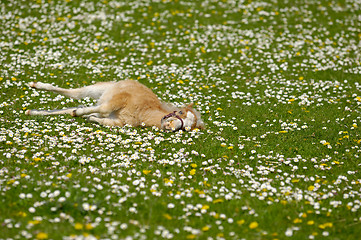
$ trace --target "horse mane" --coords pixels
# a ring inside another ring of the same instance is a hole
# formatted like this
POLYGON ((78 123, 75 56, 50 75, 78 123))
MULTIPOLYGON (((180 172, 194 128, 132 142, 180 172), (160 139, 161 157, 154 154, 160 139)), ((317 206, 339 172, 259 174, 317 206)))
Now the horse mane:
POLYGON ((182 108, 177 107, 174 105, 170 103, 162 102, 161 101, 161 107, 167 112, 171 112, 178 111, 182 108))

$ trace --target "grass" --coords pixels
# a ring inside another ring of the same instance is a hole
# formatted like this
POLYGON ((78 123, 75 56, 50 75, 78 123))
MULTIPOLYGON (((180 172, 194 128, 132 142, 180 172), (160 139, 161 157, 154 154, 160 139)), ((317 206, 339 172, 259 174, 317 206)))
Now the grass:
POLYGON ((0 102, 0 239, 268 239, 355 239, 360 233, 360 185, 361 69, 359 44, 361 39, 360 6, 353 1, 295 1, 288 3, 281 1, 160 1, 38 1, 6 1, 1 3, 0 102), (72 100, 53 94, 29 89, 27 84, 32 81, 50 82, 63 87, 77 87, 101 81, 110 81, 124 79, 138 80, 151 88, 162 100, 181 105, 194 102, 208 127, 201 131, 168 133, 153 128, 105 127, 67 116, 40 117, 23 115, 27 109, 51 109, 93 104, 92 99, 72 100))

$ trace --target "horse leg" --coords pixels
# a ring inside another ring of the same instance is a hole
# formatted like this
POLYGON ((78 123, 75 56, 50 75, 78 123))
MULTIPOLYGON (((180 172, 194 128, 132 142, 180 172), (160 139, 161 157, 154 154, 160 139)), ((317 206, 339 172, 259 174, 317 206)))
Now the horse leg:
POLYGON ((60 88, 48 83, 36 82, 30 82, 29 85, 30 87, 41 90, 50 91, 56 93, 75 99, 81 99, 87 97, 89 97, 97 100, 98 99, 102 96, 105 91, 115 84, 114 82, 103 82, 92 85, 79 88, 71 89, 60 88))
POLYGON ((46 110, 35 110, 37 109, 28 110, 24 113, 27 115, 53 115, 68 114, 72 114, 75 109, 78 109, 76 108, 67 108, 65 109, 46 110))
POLYGON ((97 117, 92 115, 88 117, 88 121, 97 123, 102 125, 111 126, 124 126, 124 123, 118 119, 114 118, 107 117, 103 118, 97 117))

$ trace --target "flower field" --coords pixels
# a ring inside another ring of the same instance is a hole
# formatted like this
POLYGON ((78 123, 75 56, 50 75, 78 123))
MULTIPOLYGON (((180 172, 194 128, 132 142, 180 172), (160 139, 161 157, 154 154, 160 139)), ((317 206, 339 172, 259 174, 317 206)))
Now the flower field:
POLYGON ((361 2, 356 0, 322 1, 231 0, 215 1, 162 0, 102 1, 50 0, 18 1, 0 2, 0 204, 0 239, 288 239, 357 239, 361 233, 361 53, 361 2), (193 102, 202 115, 207 129, 170 133, 154 128, 106 127, 68 116, 25 116, 27 109, 53 109, 95 104, 92 99, 74 100, 56 94, 30 89, 28 83, 34 81, 48 82, 68 89, 105 81, 136 80, 151 88, 162 100, 180 106, 193 102))

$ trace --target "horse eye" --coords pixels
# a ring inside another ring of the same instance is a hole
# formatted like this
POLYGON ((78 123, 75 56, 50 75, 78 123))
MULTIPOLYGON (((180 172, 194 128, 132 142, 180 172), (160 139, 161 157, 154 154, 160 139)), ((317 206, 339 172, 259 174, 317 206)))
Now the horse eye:
POLYGON ((182 111, 178 111, 180 112, 178 113, 182 115, 184 113, 182 111))

